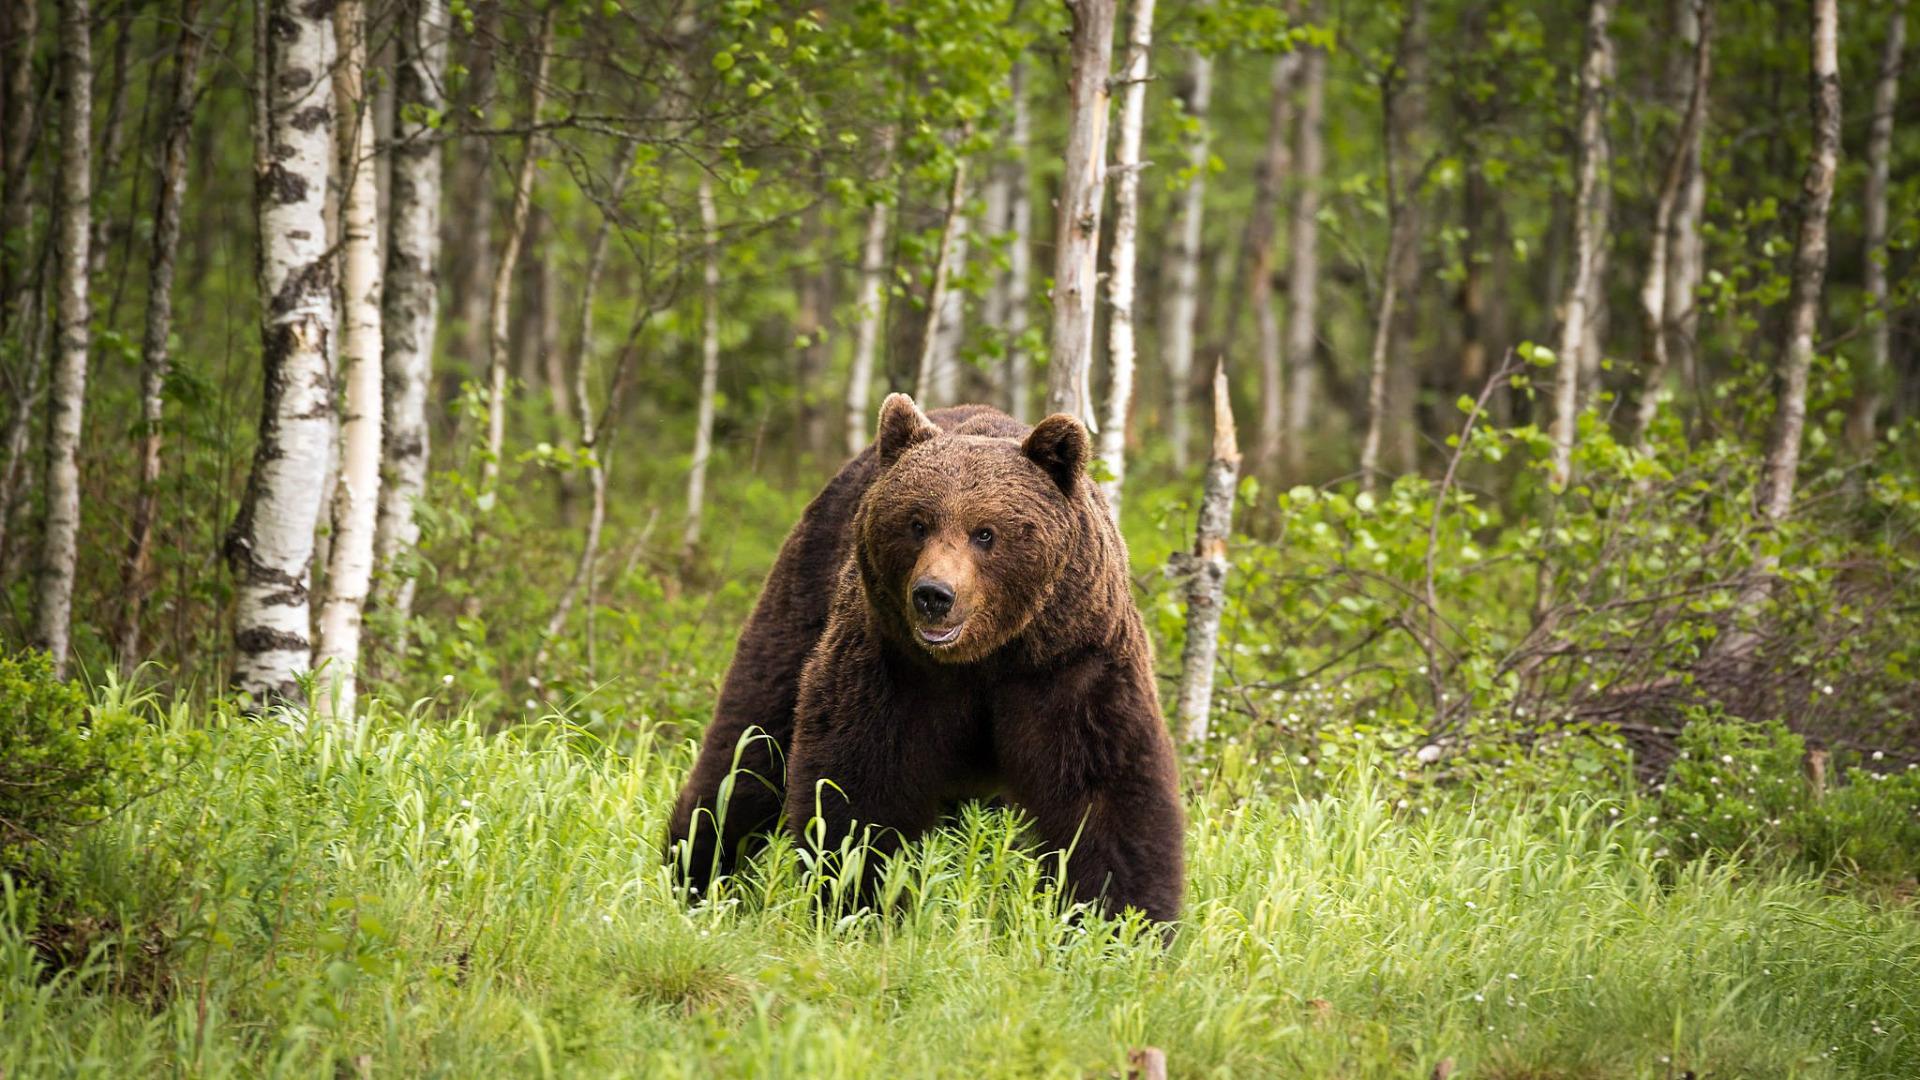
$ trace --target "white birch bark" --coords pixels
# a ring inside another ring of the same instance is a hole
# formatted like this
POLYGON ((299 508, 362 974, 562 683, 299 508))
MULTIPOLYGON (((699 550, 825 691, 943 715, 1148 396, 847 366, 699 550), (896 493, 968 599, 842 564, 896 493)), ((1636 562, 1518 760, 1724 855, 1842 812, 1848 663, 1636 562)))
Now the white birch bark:
POLYGON ((966 229, 967 163, 965 155, 956 154, 944 222, 926 301, 927 320, 922 337, 922 347, 916 370, 914 398, 928 407, 951 405, 954 382, 953 373, 942 369, 951 367, 951 358, 942 356, 941 325, 942 315, 948 304, 949 284, 956 262, 964 257, 964 234, 966 229))
POLYGON ((327 681, 319 696, 319 712, 350 720, 355 714, 363 616, 372 580, 380 476, 383 404, 381 280, 375 128, 366 81, 368 49, 366 16, 361 0, 339 0, 332 9, 340 59, 334 70, 333 82, 344 178, 341 214, 340 264, 342 309, 338 375, 344 386, 340 436, 340 461, 332 511, 332 540, 313 663, 327 681))
POLYGON ((60 143, 56 189, 54 301, 56 344, 52 376, 45 478, 46 516, 34 621, 34 644, 50 652, 56 673, 64 678, 69 659, 72 601, 81 507, 77 452, 82 433, 90 343, 89 260, 91 185, 91 53, 89 0, 62 0, 59 10, 59 91, 60 143))
POLYGON ((150 587, 152 538, 157 515, 163 446, 161 429, 165 413, 165 384, 172 366, 169 344, 173 318, 173 287, 192 129, 198 67, 205 36, 197 24, 199 0, 186 0, 180 11, 181 29, 173 60, 172 84, 158 174, 158 194, 148 266, 149 289, 142 342, 141 389, 142 412, 138 454, 140 469, 127 549, 121 566, 122 600, 115 643, 122 675, 129 674, 139 662, 143 614, 150 587))
POLYGON ((1581 70, 1573 233, 1573 273, 1566 292, 1555 379, 1550 474, 1553 484, 1563 487, 1569 482, 1579 409, 1579 392, 1590 336, 1589 321, 1597 316, 1599 251, 1608 230, 1602 190, 1608 163, 1605 117, 1612 46, 1608 29, 1613 7, 1613 0, 1595 0, 1589 5, 1584 57, 1581 70))
POLYGON ((968 296, 964 289, 952 287, 952 279, 965 274, 971 244, 972 218, 963 208, 954 221, 954 238, 948 280, 939 308, 934 312, 931 373, 928 396, 929 406, 958 404, 961 398, 962 348, 965 338, 968 296))
POLYGON ((1630 441, 1644 449, 1649 429, 1664 395, 1677 313, 1671 306, 1675 299, 1669 285, 1675 247, 1675 217, 1691 168, 1695 167, 1710 75, 1710 9, 1702 1, 1695 25, 1694 48, 1683 115, 1658 195, 1645 275, 1640 296, 1642 315, 1642 386, 1630 422, 1630 441))
POLYGON ((1362 492, 1372 492, 1380 474, 1380 456, 1389 419, 1390 383, 1393 374, 1392 353, 1403 290, 1411 290, 1417 273, 1417 201, 1423 177, 1416 175, 1413 142, 1425 115, 1420 95, 1425 93, 1425 0, 1409 0, 1404 10, 1396 57, 1382 87, 1383 143, 1387 150, 1382 172, 1386 197, 1388 240, 1375 312, 1375 332, 1370 352, 1367 403, 1367 425, 1360 454, 1359 483, 1362 492))
POLYGON ((1133 404, 1136 360, 1134 316, 1141 147, 1155 0, 1132 0, 1126 52, 1120 75, 1123 91, 1119 136, 1113 170, 1115 174, 1115 219, 1109 281, 1109 396, 1099 452, 1110 476, 1102 483, 1116 528, 1120 522, 1125 473, 1126 441, 1133 404))
MULTIPOLYGON (((884 294, 887 246, 891 208, 884 199, 876 199, 869 209, 861 248, 860 281, 856 303, 857 319, 845 407, 846 450, 850 454, 857 454, 866 446, 868 439, 867 426, 874 369, 885 320, 884 294)), ((882 153, 875 186, 891 173, 894 138, 893 130, 889 128, 881 133, 882 153)))
POLYGON ((311 659, 309 593, 315 538, 331 438, 333 409, 330 355, 335 321, 326 201, 332 154, 330 69, 335 55, 328 9, 288 0, 267 0, 261 13, 274 28, 259 35, 265 51, 255 58, 260 127, 256 135, 256 200, 259 219, 264 385, 259 439, 246 493, 226 542, 226 555, 236 576, 234 685, 262 704, 295 702, 311 659))
POLYGON ((1217 367, 1213 382, 1214 424, 1212 455, 1206 471, 1193 551, 1177 560, 1175 568, 1185 574, 1186 625, 1176 712, 1182 739, 1191 745, 1204 741, 1208 735, 1226 576, 1229 570, 1228 547, 1240 465, 1240 459, 1225 367, 1217 367))
MULTIPOLYGON (((1256 174, 1254 208, 1249 212, 1243 285, 1246 304, 1254 310, 1260 387, 1260 413, 1254 467, 1260 470, 1270 469, 1280 455, 1285 417, 1284 337, 1275 304, 1274 255, 1282 185, 1291 168, 1292 94, 1304 59, 1300 53, 1287 53, 1275 59, 1271 77, 1267 146, 1256 174)), ((1238 319, 1230 314, 1225 339, 1230 346, 1238 319)))
POLYGON ((1008 266, 1006 278, 1007 306, 1005 314, 1005 330, 1008 341, 1005 384, 1007 412, 1018 419, 1026 415, 1031 397, 1031 360, 1026 342, 1030 321, 1032 209, 1032 189, 1029 172, 1030 114, 1026 91, 1027 69, 1024 60, 1016 60, 1011 67, 1010 80, 1012 100, 1008 150, 1011 158, 1008 194, 1008 266))
POLYGON ((1888 195, 1895 119, 1906 34, 1906 0, 1891 0, 1887 27, 1876 82, 1867 149, 1867 179, 1865 188, 1863 277, 1869 314, 1869 345, 1865 371, 1859 376, 1848 419, 1849 442, 1858 450, 1867 450, 1875 443, 1877 416, 1890 370, 1891 313, 1888 309, 1888 195))
POLYGON ((425 493, 429 448, 428 399, 439 312, 436 268, 439 258, 442 157, 428 120, 446 110, 445 83, 449 26, 447 0, 409 0, 400 15, 395 79, 395 143, 391 152, 388 228, 381 319, 385 381, 383 392, 382 473, 375 547, 378 575, 375 602, 396 629, 389 648, 403 655, 418 575, 412 563, 420 532, 414 505, 425 493))
POLYGON ((1172 446, 1174 467, 1183 474, 1189 466, 1192 450, 1193 366, 1198 318, 1205 201, 1211 151, 1209 119, 1213 66, 1212 56, 1199 50, 1190 50, 1187 57, 1190 84, 1183 110, 1191 126, 1185 142, 1186 181, 1178 197, 1178 216, 1167 260, 1168 292, 1163 306, 1164 322, 1161 335, 1167 382, 1167 437, 1172 446))
POLYGON ((1068 125, 1058 206, 1049 365, 1048 413, 1065 413, 1081 420, 1091 432, 1098 432, 1090 385, 1094 341, 1097 263, 1104 184, 1112 46, 1117 0, 1066 0, 1071 16, 1068 125))
MULTIPOLYGON (((1705 247, 1702 229, 1707 189, 1703 158, 1706 112, 1711 107, 1707 87, 1702 87, 1702 118, 1686 148, 1686 171, 1672 219, 1665 280, 1669 359, 1682 385, 1694 385, 1698 322, 1698 292, 1704 275, 1705 247)), ((1673 0, 1677 34, 1690 53, 1702 47, 1711 48, 1711 32, 1701 21, 1709 0, 1673 0)), ((1684 94, 1670 91, 1677 104, 1684 94)), ((1681 68, 1677 68, 1671 82, 1679 80, 1681 68)))
POLYGON ((717 212, 710 174, 701 170, 696 194, 701 222, 703 273, 702 373, 697 412, 695 440, 688 476, 687 495, 687 517, 681 543, 683 561, 690 561, 698 550, 702 529, 707 472, 711 454, 720 358, 719 325, 720 259, 717 212))
POLYGON ((1291 220, 1286 343, 1287 386, 1284 449, 1288 469, 1297 475, 1305 467, 1306 439, 1318 397, 1318 372, 1314 358, 1318 337, 1317 306, 1319 278, 1318 225, 1321 180, 1324 169, 1324 121, 1327 58, 1323 51, 1312 50, 1302 60, 1301 89, 1294 168, 1298 183, 1291 220))

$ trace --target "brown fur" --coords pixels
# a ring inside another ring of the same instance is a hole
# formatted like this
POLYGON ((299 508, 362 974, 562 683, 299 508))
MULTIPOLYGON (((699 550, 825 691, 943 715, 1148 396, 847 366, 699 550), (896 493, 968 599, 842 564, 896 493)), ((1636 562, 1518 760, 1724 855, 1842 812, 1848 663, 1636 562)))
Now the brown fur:
POLYGON ((857 827, 885 852, 931 827, 953 801, 998 791, 1027 812, 1049 849, 1071 849, 1065 872, 1072 896, 1115 910, 1131 906, 1162 922, 1177 916, 1183 889, 1182 819, 1172 749, 1159 711, 1150 646, 1130 591, 1127 554, 1096 485, 1085 476, 1088 436, 1077 420, 1056 414, 1031 429, 987 406, 965 406, 923 414, 902 394, 884 403, 876 442, 842 469, 808 508, 785 544, 742 636, 709 732, 671 821, 668 842, 687 881, 697 887, 729 868, 783 812, 795 837, 833 851, 857 827), (950 608, 917 606, 915 585, 950 594, 950 608), (767 738, 741 739, 757 727, 767 738))

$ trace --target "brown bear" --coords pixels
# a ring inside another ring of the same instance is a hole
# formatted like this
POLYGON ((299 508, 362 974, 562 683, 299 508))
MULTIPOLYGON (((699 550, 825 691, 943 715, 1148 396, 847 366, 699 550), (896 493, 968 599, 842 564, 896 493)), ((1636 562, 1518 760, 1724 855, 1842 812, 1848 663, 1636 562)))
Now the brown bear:
POLYGON ((739 643, 700 754, 671 818, 667 849, 684 883, 697 890, 734 865, 781 816, 796 840, 832 852, 856 829, 884 853, 930 828, 956 800, 998 795, 1027 812, 1048 850, 1068 850, 1065 881, 1072 897, 1114 912, 1132 907, 1163 923, 1177 917, 1183 893, 1183 820, 1173 753, 1159 707, 1149 640, 1131 593, 1127 552, 1097 485, 1088 478, 1089 437, 1077 419, 1055 414, 1031 428, 988 406, 963 406, 924 413, 905 395, 893 394, 882 405, 876 440, 828 482, 785 542, 739 643))

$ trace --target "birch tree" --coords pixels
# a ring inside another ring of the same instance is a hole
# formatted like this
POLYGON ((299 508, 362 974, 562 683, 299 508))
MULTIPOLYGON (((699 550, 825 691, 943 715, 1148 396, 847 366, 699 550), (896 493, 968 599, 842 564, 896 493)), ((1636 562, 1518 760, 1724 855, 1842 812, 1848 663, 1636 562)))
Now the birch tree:
POLYGON ((172 333, 174 279, 197 87, 197 73, 205 34, 197 24, 200 0, 185 0, 180 11, 181 28, 173 56, 172 79, 157 178, 157 195, 148 265, 149 288, 141 350, 141 417, 138 454, 139 472, 127 548, 121 567, 121 606, 115 644, 123 676, 139 662, 142 617, 151 587, 152 540, 157 513, 163 449, 162 426, 165 416, 165 388, 172 364, 169 339, 172 333))
MULTIPOLYGON (((1806 415, 1808 375, 1816 348, 1814 339, 1828 260, 1828 222, 1840 154, 1841 90, 1838 63, 1838 0, 1812 0, 1810 36, 1812 142, 1800 197, 1800 216, 1793 258, 1786 327, 1774 371, 1774 408, 1756 497, 1755 516, 1762 528, 1773 528, 1786 521, 1792 509, 1806 415)), ((1749 617, 1767 597, 1778 562, 1778 555, 1762 552, 1738 601, 1738 613, 1749 617)), ((1716 653, 1741 658, 1751 650, 1755 637, 1750 629, 1738 628, 1715 639, 1716 653)))
MULTIPOLYGON (((891 207, 884 198, 875 198, 867 213, 861 249, 860 280, 856 302, 857 317, 845 407, 846 451, 857 455, 868 442, 867 426, 874 369, 885 321, 884 292, 891 207)), ((875 181, 876 190, 890 173, 895 135, 890 126, 881 132, 881 161, 875 181)))
POLYGON ((1691 76, 1682 118, 1657 197, 1646 270, 1640 296, 1642 320, 1641 351, 1643 372, 1641 390, 1630 424, 1632 441, 1643 447, 1663 394, 1678 313, 1673 306, 1676 299, 1668 285, 1676 246, 1675 217, 1692 164, 1696 164, 1701 127, 1704 123, 1710 72, 1710 7, 1702 0, 1697 9, 1691 76))
MULTIPOLYGON (((1255 469, 1270 469, 1279 457, 1283 434, 1285 402, 1284 340, 1276 304, 1274 255, 1282 185, 1291 169, 1292 96, 1301 63, 1301 54, 1289 52, 1276 59, 1272 69, 1267 150, 1255 175, 1255 206, 1248 216, 1247 255, 1243 262, 1245 304, 1254 311, 1260 379, 1259 435, 1254 456, 1255 469)), ((1227 339, 1230 344, 1235 320, 1230 319, 1227 339)))
MULTIPOLYGON (((1711 109, 1710 87, 1703 82, 1701 92, 1702 114, 1685 147, 1685 173, 1673 211, 1665 278, 1669 360, 1682 384, 1691 385, 1695 381, 1698 319, 1698 295, 1705 271, 1705 244, 1702 230, 1706 197, 1706 177, 1702 162, 1707 112, 1711 109)), ((1672 0, 1675 32, 1690 57, 1699 58, 1701 49, 1711 50, 1711 33, 1703 18, 1709 0, 1672 0)), ((1676 62, 1668 75, 1668 98, 1677 103, 1691 95, 1690 74, 1685 63, 1676 62)))
POLYGON ((340 461, 332 511, 333 534, 313 665, 323 670, 329 686, 320 695, 321 712, 350 719, 355 713, 363 615, 372 580, 380 476, 383 405, 381 281, 374 121, 366 85, 367 25, 361 0, 339 0, 332 9, 340 59, 333 74, 338 142, 344 156, 340 251, 341 338, 338 372, 344 386, 340 438, 340 461))
POLYGON ((1209 117, 1214 62, 1210 55, 1195 48, 1187 53, 1188 86, 1182 109, 1186 120, 1184 182, 1178 196, 1177 218, 1166 261, 1167 293, 1163 304, 1162 351, 1167 381, 1166 437, 1172 445, 1174 468, 1184 473, 1191 458, 1190 418, 1193 393, 1193 366, 1199 306, 1205 199, 1211 154, 1209 117))
POLYGON ((1027 344, 1031 285, 1032 189, 1029 172, 1030 114, 1026 88, 1027 70, 1024 60, 1015 60, 1010 70, 1011 114, 1009 126, 1008 265, 1005 282, 1008 301, 1005 313, 1005 334, 1008 341, 1005 384, 1007 413, 1017 418, 1026 416, 1031 398, 1031 359, 1027 344))
POLYGON ((1089 384, 1095 324, 1095 287, 1104 185, 1112 43, 1118 0, 1066 0, 1071 16, 1068 125, 1057 214, 1052 326, 1050 335, 1048 412, 1076 416, 1092 431, 1098 431, 1089 384))
POLYGON ((309 594, 315 535, 332 431, 331 341, 335 322, 326 199, 331 167, 331 92, 327 78, 334 56, 329 10, 293 0, 267 0, 256 33, 256 197, 261 248, 259 262, 264 380, 259 437, 247 488, 226 541, 226 555, 236 577, 234 686, 263 703, 294 701, 311 658, 309 594))
POLYGON ((964 261, 967 189, 967 163, 963 146, 969 134, 963 132, 956 147, 944 223, 926 298, 927 321, 922 337, 922 347, 916 370, 915 399, 926 407, 952 405, 957 383, 953 350, 958 345, 947 340, 958 333, 942 335, 943 319, 959 317, 948 310, 952 293, 950 284, 956 265, 964 261))
POLYGON ((1869 320, 1867 360, 1849 409, 1847 430, 1850 443, 1858 450, 1869 449, 1875 441, 1877 416, 1890 369, 1892 313, 1887 310, 1889 293, 1888 276, 1888 197, 1894 127, 1906 32, 1906 0, 1890 0, 1886 33, 1876 79, 1867 150, 1867 179, 1865 188, 1863 276, 1869 320))
POLYGON ((698 551, 702 529, 707 473, 712 447, 720 356, 719 333, 719 300, 720 282, 718 218, 710 175, 703 169, 699 175, 696 195, 702 232, 702 372, 697 409, 695 439, 687 483, 687 516, 681 539, 682 561, 689 562, 698 551))
POLYGON ((1287 378, 1285 432, 1283 443, 1288 469, 1297 474, 1305 465, 1307 435, 1319 395, 1314 356, 1318 340, 1319 232, 1320 185, 1324 168, 1324 123, 1327 55, 1317 48, 1304 54, 1300 76, 1301 90, 1294 169, 1298 182, 1292 210, 1288 288, 1286 354, 1287 378))
POLYGON ((1119 525, 1125 472, 1126 442, 1134 397, 1135 363, 1134 307, 1141 147, 1155 0, 1132 0, 1126 52, 1119 81, 1124 86, 1119 136, 1113 170, 1115 174, 1115 219, 1109 281, 1109 348, 1110 380, 1108 404, 1099 452, 1110 476, 1102 482, 1114 522, 1119 525))
POLYGON ((60 137, 56 193, 54 294, 56 347, 52 377, 44 486, 47 507, 35 610, 34 642, 51 654, 56 673, 64 678, 69 658, 72 602, 81 507, 77 452, 82 433, 90 345, 89 256, 91 187, 91 77, 90 6, 87 0, 62 0, 59 10, 59 93, 60 137))
POLYGON ((1211 458, 1206 471, 1193 551, 1176 561, 1175 570, 1185 575, 1186 625, 1176 712, 1181 737, 1189 744, 1202 743, 1208 735, 1225 581, 1229 568, 1228 545, 1241 462, 1225 367, 1217 367, 1213 382, 1214 427, 1211 458))
POLYGON ((433 352, 438 326, 437 266, 440 248, 441 152, 432 136, 431 119, 446 110, 444 86, 449 30, 447 0, 407 0, 398 17, 394 129, 381 319, 385 380, 383 391, 382 469, 375 550, 378 574, 375 603, 396 628, 392 651, 402 654, 418 576, 410 564, 420 537, 414 506, 425 492, 430 432, 427 413, 433 352))
POLYGON ((1556 366, 1550 473, 1554 485, 1564 486, 1570 481, 1572 452, 1577 430, 1580 385, 1591 337, 1589 325, 1600 305, 1599 252, 1609 229, 1604 195, 1609 153, 1605 126, 1606 98, 1612 65, 1612 48, 1609 27, 1614 0, 1593 0, 1588 10, 1583 64, 1581 68, 1574 205, 1572 272, 1563 304, 1563 320, 1556 366))

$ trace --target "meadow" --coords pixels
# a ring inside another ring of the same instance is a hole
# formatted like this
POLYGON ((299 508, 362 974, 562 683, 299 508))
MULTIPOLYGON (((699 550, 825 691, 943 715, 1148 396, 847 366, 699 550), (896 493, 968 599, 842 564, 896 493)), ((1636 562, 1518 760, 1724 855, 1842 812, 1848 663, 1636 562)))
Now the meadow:
MULTIPOLYGON (((170 756, 162 789, 85 837, 72 871, 94 914, 38 923, 28 897, 9 884, 0 926, 0 1056, 10 1076, 1126 1076, 1129 1048, 1163 1048, 1173 1076, 1430 1076, 1480 1077, 1911 1076, 1920 1060, 1920 923, 1909 905, 1853 895, 1817 878, 1665 856, 1634 798, 1546 797, 1519 808, 1399 804, 1362 765, 1310 798, 1242 800, 1201 785, 1189 802, 1189 910, 1167 943, 1152 928, 1063 913, 1013 814, 971 806, 887 872, 888 912, 842 915, 817 903, 808 865, 786 844, 697 906, 676 895, 658 854, 665 812, 692 746, 643 731, 632 752, 617 752, 559 715, 498 735, 426 701, 406 712, 378 707, 351 733, 175 710, 164 719, 170 756)), ((108 688, 97 708, 150 709, 138 694, 108 688)))

